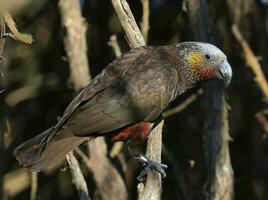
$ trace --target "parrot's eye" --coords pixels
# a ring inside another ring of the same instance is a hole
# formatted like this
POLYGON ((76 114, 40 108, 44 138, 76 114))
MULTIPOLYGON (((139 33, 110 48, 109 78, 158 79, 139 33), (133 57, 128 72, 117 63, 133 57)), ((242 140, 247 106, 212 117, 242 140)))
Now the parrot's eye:
POLYGON ((205 54, 205 58, 208 60, 212 57, 208 54, 205 54))

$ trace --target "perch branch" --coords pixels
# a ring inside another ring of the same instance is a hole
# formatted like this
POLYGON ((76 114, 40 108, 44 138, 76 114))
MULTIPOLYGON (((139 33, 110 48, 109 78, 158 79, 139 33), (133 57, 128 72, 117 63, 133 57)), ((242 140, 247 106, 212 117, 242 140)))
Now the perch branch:
MULTIPOLYGON (((161 175, 158 173, 154 172, 148 174, 147 177, 145 185, 143 183, 139 183, 138 186, 138 200, 147 200, 151 199, 156 200, 161 199, 162 187, 161 179, 161 175)), ((146 152, 146 156, 150 159, 160 163, 161 161, 162 140, 162 130, 164 122, 163 120, 157 127, 153 129, 149 136, 146 152)))
MULTIPOLYGON (((132 13, 126 0, 112 0, 112 3, 127 37, 128 40, 132 48, 145 45, 145 41, 136 23, 132 13)), ((160 175, 155 172, 150 172, 147 176, 146 182, 143 189, 138 191, 139 200, 144 199, 149 194, 156 200, 161 198, 162 186, 160 175)), ((150 159, 152 159, 158 162, 161 162, 161 145, 162 137, 162 127, 164 122, 163 121, 151 132, 147 145, 146 156, 150 159)), ((141 186, 139 183, 139 189, 141 186)))
POLYGON ((129 42, 130 47, 133 48, 146 45, 145 44, 145 41, 137 24, 134 17, 126 0, 112 0, 112 3, 115 10, 117 14, 121 24, 126 34, 127 38, 129 42))

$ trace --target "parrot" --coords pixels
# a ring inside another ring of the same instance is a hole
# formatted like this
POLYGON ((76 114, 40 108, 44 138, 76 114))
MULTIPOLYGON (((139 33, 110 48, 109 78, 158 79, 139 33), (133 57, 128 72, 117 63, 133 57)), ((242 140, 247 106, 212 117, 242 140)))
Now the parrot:
MULTIPOLYGON (((217 47, 210 43, 191 41, 183 42, 160 46, 143 46, 134 48, 117 58, 104 68, 71 102, 67 107, 59 121, 52 127, 25 142, 16 148, 13 153, 16 158, 22 166, 28 168, 35 173, 56 162, 82 143, 101 136, 110 136, 113 142, 120 141, 126 141, 132 144, 137 145, 145 143, 151 131, 170 103, 189 89, 194 87, 198 83, 215 79, 221 80, 226 88, 230 84, 232 77, 232 69, 225 54, 217 47)), ((165 171, 166 165, 151 160, 141 153, 137 153, 134 157, 142 163, 145 168, 141 173, 139 180, 151 170, 157 171, 164 177, 166 176, 165 171)))

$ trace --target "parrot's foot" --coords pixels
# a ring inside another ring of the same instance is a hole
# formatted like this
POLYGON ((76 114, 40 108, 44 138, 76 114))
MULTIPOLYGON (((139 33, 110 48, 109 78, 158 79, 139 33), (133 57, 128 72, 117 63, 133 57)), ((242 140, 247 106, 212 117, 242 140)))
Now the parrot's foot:
POLYGON ((162 179, 163 178, 167 177, 166 176, 165 170, 169 167, 167 165, 156 162, 152 160, 151 160, 145 156, 141 154, 142 155, 140 155, 134 158, 136 159, 143 164, 143 169, 137 178, 137 179, 139 182, 143 182, 144 178, 148 173, 148 172, 153 170, 161 174, 162 179))

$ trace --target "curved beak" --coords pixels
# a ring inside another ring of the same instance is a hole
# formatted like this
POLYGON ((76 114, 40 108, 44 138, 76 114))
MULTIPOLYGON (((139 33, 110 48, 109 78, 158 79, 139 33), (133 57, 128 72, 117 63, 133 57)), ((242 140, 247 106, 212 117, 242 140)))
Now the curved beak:
POLYGON ((216 73, 216 77, 223 80, 224 82, 225 87, 228 87, 231 81, 232 77, 232 69, 230 65, 227 61, 225 61, 219 66, 219 70, 217 74, 216 73))

